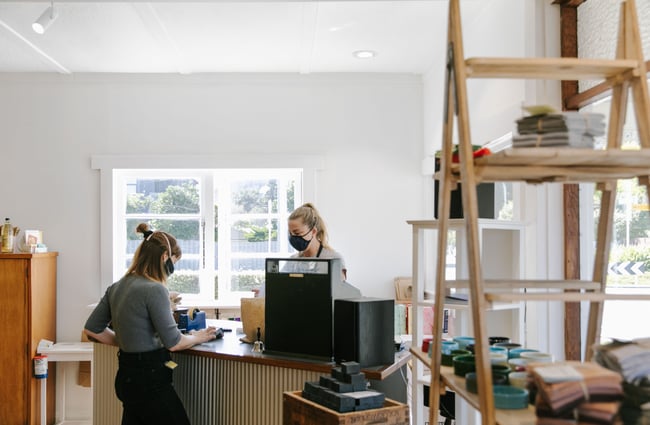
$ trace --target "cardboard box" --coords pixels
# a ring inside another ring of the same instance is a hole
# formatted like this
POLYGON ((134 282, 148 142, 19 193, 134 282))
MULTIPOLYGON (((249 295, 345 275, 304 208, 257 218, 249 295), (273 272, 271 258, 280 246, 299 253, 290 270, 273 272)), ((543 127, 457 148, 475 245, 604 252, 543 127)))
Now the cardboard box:
POLYGON ((300 391, 283 392, 283 425, 364 425, 381 423, 387 425, 409 425, 409 410, 408 405, 394 401, 390 399, 386 399, 383 408, 347 413, 342 414, 310 401, 303 398, 300 391))

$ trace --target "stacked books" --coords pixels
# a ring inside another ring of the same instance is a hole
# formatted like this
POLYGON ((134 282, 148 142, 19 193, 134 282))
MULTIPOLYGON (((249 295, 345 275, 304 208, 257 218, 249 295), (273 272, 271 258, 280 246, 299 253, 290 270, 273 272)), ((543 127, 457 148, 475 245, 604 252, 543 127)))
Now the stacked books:
POLYGON ((576 148, 594 148, 595 137, 605 135, 605 127, 604 114, 594 113, 583 113, 570 111, 561 113, 554 113, 526 116, 516 121, 518 134, 513 137, 513 147, 555 147, 566 146, 576 148))

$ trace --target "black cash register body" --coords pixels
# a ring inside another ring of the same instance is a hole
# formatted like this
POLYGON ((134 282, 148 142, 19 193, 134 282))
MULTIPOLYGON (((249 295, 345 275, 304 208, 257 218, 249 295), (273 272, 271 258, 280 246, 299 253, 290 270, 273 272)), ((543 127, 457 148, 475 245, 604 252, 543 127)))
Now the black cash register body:
POLYGON ((373 352, 378 350, 381 354, 371 356, 370 363, 389 364, 394 361, 394 301, 369 298, 362 298, 360 290, 342 280, 341 259, 300 258, 266 258, 265 342, 265 353, 307 358, 322 361, 359 361, 364 366, 371 366, 359 358, 346 358, 359 355, 358 345, 365 345, 373 352), (359 322, 375 323, 371 341, 367 339, 367 332, 362 332, 367 326, 359 326, 359 322), (347 300, 339 306, 338 320, 335 320, 335 304, 336 300, 347 300), (367 310, 366 305, 376 306, 367 310), (340 343, 335 349, 335 340, 340 343), (377 321, 377 314, 383 317, 377 321), (364 317, 359 317, 359 311, 364 317))

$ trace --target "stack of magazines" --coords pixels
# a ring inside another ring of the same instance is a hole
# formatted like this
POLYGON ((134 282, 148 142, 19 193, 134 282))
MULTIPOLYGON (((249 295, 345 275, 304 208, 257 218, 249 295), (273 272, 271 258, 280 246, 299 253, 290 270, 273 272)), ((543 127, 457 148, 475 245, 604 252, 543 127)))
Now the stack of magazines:
POLYGON ((516 121, 518 134, 513 137, 513 147, 559 147, 564 146, 576 148, 594 148, 594 138, 605 134, 605 127, 604 114, 596 113, 583 113, 570 111, 568 112, 536 115, 526 116, 516 121))

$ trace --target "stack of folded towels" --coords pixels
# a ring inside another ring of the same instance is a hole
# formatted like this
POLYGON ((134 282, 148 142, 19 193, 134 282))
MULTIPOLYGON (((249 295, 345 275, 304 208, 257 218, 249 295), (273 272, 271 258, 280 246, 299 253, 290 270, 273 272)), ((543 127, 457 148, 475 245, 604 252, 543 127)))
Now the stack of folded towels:
POLYGON ((621 375, 603 367, 596 363, 563 362, 559 363, 530 365, 529 369, 533 379, 533 390, 536 391, 535 404, 537 419, 536 425, 597 425, 622 424, 618 413, 623 395, 621 375))
POLYGON ((513 137, 513 147, 531 147, 566 146, 576 148, 594 148, 595 138, 605 134, 605 115, 598 113, 584 113, 569 111, 570 112, 544 114, 527 116, 517 120, 517 135, 513 137))
POLYGON ((596 347, 594 360, 605 367, 621 374, 624 380, 623 385, 624 397, 621 415, 626 425, 645 425, 650 424, 650 339, 638 339, 630 341, 616 341, 596 347))

